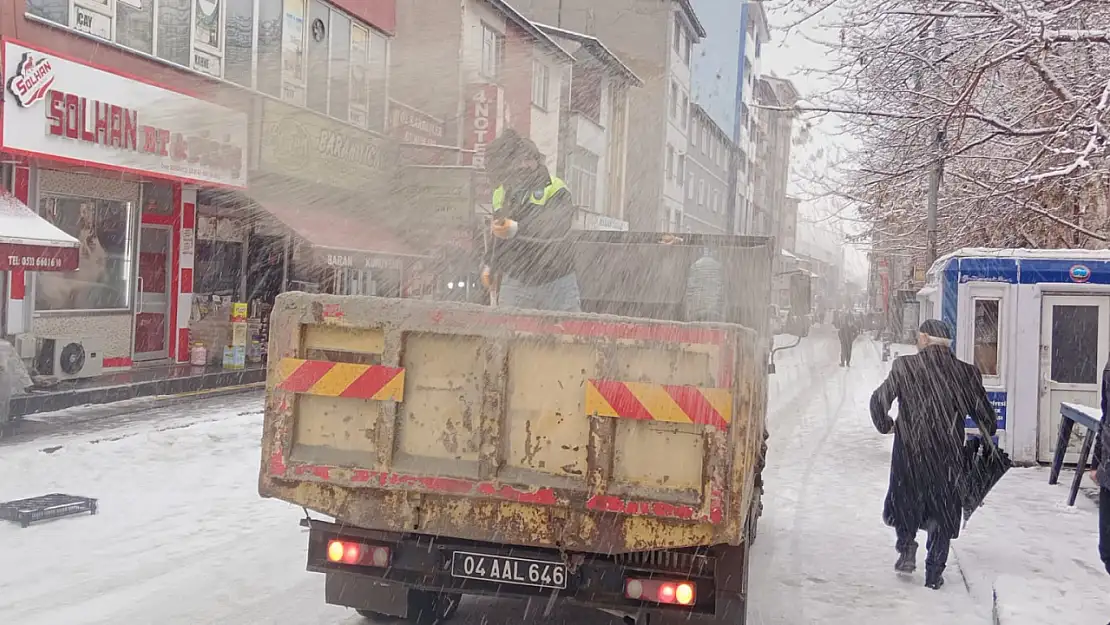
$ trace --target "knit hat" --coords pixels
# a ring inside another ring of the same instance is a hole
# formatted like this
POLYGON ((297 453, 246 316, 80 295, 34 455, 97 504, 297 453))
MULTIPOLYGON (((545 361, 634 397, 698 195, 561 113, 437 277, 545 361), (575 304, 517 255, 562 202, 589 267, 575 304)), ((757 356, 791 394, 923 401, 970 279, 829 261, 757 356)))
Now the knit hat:
POLYGON ((922 323, 919 328, 919 332, 934 338, 952 340, 952 335, 947 324, 941 320, 933 319, 928 319, 922 323))

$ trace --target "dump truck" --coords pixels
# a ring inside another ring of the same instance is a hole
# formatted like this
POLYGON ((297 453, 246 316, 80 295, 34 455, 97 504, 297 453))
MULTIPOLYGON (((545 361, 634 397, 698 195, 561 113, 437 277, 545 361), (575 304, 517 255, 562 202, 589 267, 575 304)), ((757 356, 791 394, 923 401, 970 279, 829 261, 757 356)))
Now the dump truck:
POLYGON ((469 303, 287 293, 278 298, 272 315, 259 493, 304 507, 308 532, 307 570, 325 575, 325 602, 352 608, 365 617, 391 617, 419 624, 450 620, 465 595, 524 598, 543 611, 563 601, 599 609, 633 623, 744 623, 748 601, 749 553, 761 507, 769 338, 768 318, 773 242, 763 237, 689 236, 660 245, 657 234, 595 232, 581 234, 576 254, 584 314, 488 307, 469 303), (722 322, 683 322, 688 270, 709 248, 723 266, 722 322))

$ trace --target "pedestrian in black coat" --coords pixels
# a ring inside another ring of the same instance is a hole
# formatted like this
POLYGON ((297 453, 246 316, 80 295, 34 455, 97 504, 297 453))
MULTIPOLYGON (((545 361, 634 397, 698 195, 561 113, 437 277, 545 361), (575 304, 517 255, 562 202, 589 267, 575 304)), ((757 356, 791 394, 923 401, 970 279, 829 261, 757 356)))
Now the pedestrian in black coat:
POLYGON ((941 587, 951 539, 958 538, 962 513, 960 493, 964 473, 965 415, 973 418, 982 430, 993 436, 996 431, 996 415, 984 388, 980 371, 973 365, 959 361, 951 351, 951 332, 940 320, 928 320, 920 326, 918 338, 919 353, 894 359, 888 378, 871 396, 870 411, 875 427, 883 434, 895 431, 889 485, 883 512, 884 523, 896 529, 899 558, 895 566, 898 572, 911 573, 916 569, 917 533, 921 528, 928 532, 925 585, 934 589, 941 587), (897 422, 887 414, 896 398, 899 406, 897 422))
POLYGON ((859 326, 854 316, 847 313, 838 329, 838 336, 840 343, 841 352, 840 361, 840 366, 850 366, 852 354, 853 345, 859 334, 859 326))
POLYGON ((1092 464, 1092 477, 1100 487, 1099 500, 1099 556, 1110 574, 1110 416, 1108 416, 1108 404, 1110 392, 1110 363, 1108 363, 1103 374, 1101 405, 1102 413, 1101 424, 1096 439, 1095 448, 1092 464))

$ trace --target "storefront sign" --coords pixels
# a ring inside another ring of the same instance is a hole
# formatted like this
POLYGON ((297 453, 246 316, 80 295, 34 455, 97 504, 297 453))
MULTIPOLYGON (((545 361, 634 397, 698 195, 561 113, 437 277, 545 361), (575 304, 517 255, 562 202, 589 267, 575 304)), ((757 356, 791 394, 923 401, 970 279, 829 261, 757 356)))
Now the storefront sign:
POLYGON ((263 122, 258 169, 266 172, 355 191, 373 191, 385 185, 397 164, 397 148, 393 141, 339 122, 305 109, 290 106, 271 100, 265 100, 263 107, 263 122))
POLYGON ((500 88, 493 84, 478 84, 471 87, 467 105, 466 122, 464 138, 464 147, 474 153, 464 155, 464 164, 468 164, 480 169, 485 169, 485 147, 499 134, 500 124, 500 88))
POLYGON ((474 192, 475 172, 472 167, 432 167, 410 166, 399 170, 393 196, 398 211, 415 216, 414 225, 427 227, 433 230, 471 225, 475 220, 474 192))
POLYGON ((59 158, 111 168, 173 178, 241 188, 246 188, 247 116, 235 110, 95 68, 10 41, 4 41, 5 100, 18 106, 6 107, 2 122, 3 148, 14 152, 59 158))
POLYGON ((82 32, 107 40, 111 39, 112 18, 102 13, 90 10, 75 4, 73 8, 71 27, 78 31, 82 32))
POLYGON ((629 227, 628 222, 609 216, 593 212, 579 209, 575 225, 580 229, 590 231, 628 231, 629 227))
POLYGON ((79 249, 75 247, 57 247, 8 243, 0 243, 0 271, 19 270, 48 271, 73 271, 77 269, 79 264, 79 249))
POLYGON ((394 100, 389 101, 390 135, 404 143, 431 145, 443 145, 446 131, 446 126, 444 122, 424 112, 394 100))
POLYGON ((345 268, 369 271, 387 269, 400 270, 404 264, 399 258, 376 255, 370 252, 344 251, 317 249, 316 254, 319 261, 328 267, 345 268))

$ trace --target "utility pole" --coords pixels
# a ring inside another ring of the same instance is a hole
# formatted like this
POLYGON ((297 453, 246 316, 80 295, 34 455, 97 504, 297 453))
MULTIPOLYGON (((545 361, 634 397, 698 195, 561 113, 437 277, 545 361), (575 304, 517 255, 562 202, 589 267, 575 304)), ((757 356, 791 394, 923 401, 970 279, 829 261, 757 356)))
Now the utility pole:
POLYGON ((935 137, 933 154, 934 162, 930 170, 927 200, 927 234, 926 257, 926 269, 932 266, 937 257, 937 212, 940 182, 943 175, 943 162, 944 131, 938 129, 935 137))
MULTIPOLYGON (((940 183, 943 175, 945 143, 945 129, 942 125, 937 128, 933 141, 933 157, 934 161, 930 171, 927 201, 927 232, 926 255, 926 271, 933 264, 937 257, 937 209, 940 183)), ((935 43, 938 48, 936 57, 940 58, 939 42, 944 33, 944 25, 941 18, 935 18, 933 25, 935 43)))

